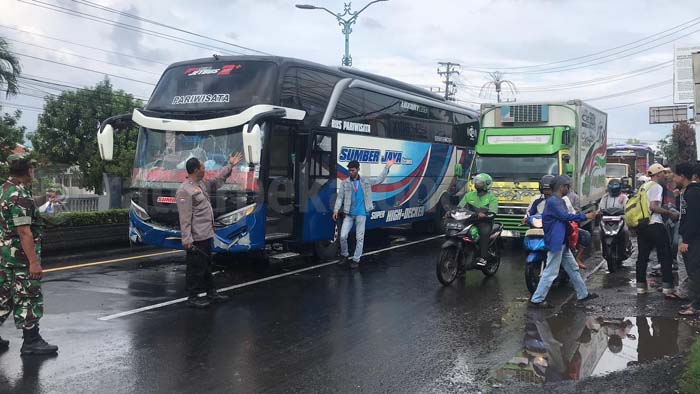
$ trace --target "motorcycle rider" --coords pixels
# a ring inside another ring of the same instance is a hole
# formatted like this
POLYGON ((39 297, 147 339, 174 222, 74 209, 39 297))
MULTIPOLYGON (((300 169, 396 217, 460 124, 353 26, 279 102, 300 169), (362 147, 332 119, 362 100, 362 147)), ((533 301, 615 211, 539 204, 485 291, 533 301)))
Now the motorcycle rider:
POLYGON ((520 223, 524 224, 527 223, 527 219, 531 216, 538 214, 543 214, 546 200, 551 196, 552 192, 551 187, 551 183, 555 176, 550 174, 542 176, 539 182, 539 190, 541 194, 540 196, 531 201, 530 205, 529 205, 525 216, 520 223))
POLYGON ((471 204, 478 212, 479 221, 477 225, 479 232, 479 237, 480 257, 477 263, 478 267, 486 265, 488 254, 489 238, 492 228, 492 218, 488 218, 486 212, 496 214, 498 210, 498 202, 496 196, 489 192, 492 182, 492 177, 485 173, 480 173, 473 178, 473 183, 475 190, 470 192, 465 195, 458 205, 461 208, 471 204))
MULTIPOLYGON (((628 201, 628 196, 624 193, 622 193, 622 182, 617 179, 612 179, 608 184, 606 194, 600 199, 599 210, 614 209, 622 209, 623 212, 628 201)), ((632 245, 628 227, 626 222, 623 229, 625 242, 628 252, 632 251, 632 245)))

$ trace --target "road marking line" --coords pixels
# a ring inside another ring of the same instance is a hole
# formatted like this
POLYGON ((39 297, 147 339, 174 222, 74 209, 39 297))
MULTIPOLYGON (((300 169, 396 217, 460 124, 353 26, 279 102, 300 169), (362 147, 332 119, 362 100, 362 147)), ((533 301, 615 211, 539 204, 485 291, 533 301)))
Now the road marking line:
POLYGON ((42 273, 47 273, 60 271, 81 268, 94 266, 108 264, 118 262, 141 259, 144 258, 159 256, 184 252, 180 250, 175 250, 173 251, 161 252, 143 255, 128 257, 89 263, 66 266, 48 269, 44 269, 42 273))
MULTIPOLYGON (((239 284, 218 289, 219 292, 224 292, 265 282, 303 272, 312 270, 339 263, 340 260, 334 260, 332 261, 292 271, 239 284)), ((147 311, 156 309, 186 301, 187 297, 176 299, 115 314, 98 318, 98 320, 107 321, 147 311)), ((374 251, 363 254, 365 256, 377 254, 391 250, 429 241, 443 237, 443 235, 439 235, 419 240, 374 251)), ((206 295, 203 292, 200 296, 206 295)))

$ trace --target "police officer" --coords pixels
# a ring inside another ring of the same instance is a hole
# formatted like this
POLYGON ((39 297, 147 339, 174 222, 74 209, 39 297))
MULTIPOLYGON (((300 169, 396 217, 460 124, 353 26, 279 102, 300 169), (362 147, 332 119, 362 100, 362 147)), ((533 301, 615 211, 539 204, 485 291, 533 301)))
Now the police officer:
POLYGON ((213 280, 210 263, 211 257, 211 245, 214 234, 213 223, 214 219, 208 191, 215 190, 222 185, 231 173, 233 167, 242 160, 241 153, 230 156, 229 163, 214 180, 204 182, 205 168, 203 163, 195 157, 188 159, 186 163, 187 179, 181 184, 176 193, 182 241, 183 246, 186 251, 186 289, 188 293, 188 305, 197 308, 207 308, 211 302, 225 302, 229 297, 217 293, 213 280), (207 297, 199 297, 200 292, 207 292, 207 297))
MULTIPOLYGON (((43 297, 41 287, 42 268, 41 263, 40 226, 38 214, 30 189, 33 173, 33 162, 24 156, 15 154, 8 157, 10 175, 0 191, 0 325, 12 312, 16 327, 23 330, 23 344, 20 351, 21 355, 38 354, 53 354, 58 351, 58 347, 47 343, 39 334, 39 321, 43 314, 43 297)), ((0 339, 0 349, 9 347, 9 342, 0 339)))

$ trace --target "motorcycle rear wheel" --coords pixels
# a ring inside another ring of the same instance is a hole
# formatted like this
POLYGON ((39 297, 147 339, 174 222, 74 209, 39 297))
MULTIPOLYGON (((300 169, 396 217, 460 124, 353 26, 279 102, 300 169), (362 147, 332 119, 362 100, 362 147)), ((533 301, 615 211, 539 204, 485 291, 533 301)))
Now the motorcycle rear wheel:
POLYGON ((496 274, 500 266, 500 252, 496 249, 492 249, 486 266, 482 270, 483 274, 487 277, 491 277, 496 274))
POLYGON ((449 248, 442 249, 436 265, 436 274, 438 279, 443 286, 448 286, 456 279, 459 269, 459 263, 458 259, 459 255, 458 251, 456 247, 447 247, 449 248))
POLYGON ((540 277, 541 266, 542 262, 537 263, 527 263, 525 271, 525 280, 528 290, 532 295, 535 292, 539 283, 540 277))

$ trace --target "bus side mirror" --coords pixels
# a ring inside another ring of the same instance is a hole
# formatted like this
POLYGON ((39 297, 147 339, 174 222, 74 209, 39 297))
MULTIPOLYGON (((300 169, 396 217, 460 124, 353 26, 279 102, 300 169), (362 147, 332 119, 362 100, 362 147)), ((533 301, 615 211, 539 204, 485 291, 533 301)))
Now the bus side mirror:
POLYGON ((574 165, 571 163, 566 163, 564 167, 565 173, 567 175, 571 177, 572 175, 573 177, 574 169, 574 165))
POLYGON ((97 136, 98 147, 101 159, 105 161, 113 161, 114 137, 114 129, 112 125, 106 122, 98 131, 97 136))
POLYGON ((260 163, 263 137, 263 132, 260 125, 256 124, 250 129, 247 123, 243 128, 242 136, 245 160, 251 165, 255 165, 260 163))

